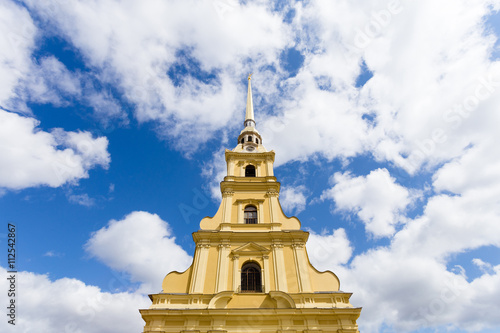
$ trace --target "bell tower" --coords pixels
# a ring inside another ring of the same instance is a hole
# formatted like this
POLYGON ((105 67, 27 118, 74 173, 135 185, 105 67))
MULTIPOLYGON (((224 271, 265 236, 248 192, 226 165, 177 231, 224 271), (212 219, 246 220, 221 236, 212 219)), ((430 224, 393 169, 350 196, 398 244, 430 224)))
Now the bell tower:
POLYGON ((255 123, 251 86, 251 75, 249 75, 246 113, 244 125, 234 149, 225 151, 227 174, 221 183, 222 201, 215 215, 201 220, 199 230, 192 234, 196 247, 192 265, 184 272, 170 272, 164 279, 161 293, 150 295, 152 302, 151 308, 140 311, 145 322, 144 333, 159 332, 331 332, 358 333, 357 320, 362 309, 351 306, 349 299, 352 294, 339 290, 340 283, 336 275, 329 271, 319 272, 310 264, 305 246, 309 233, 300 229, 300 221, 295 217, 288 217, 283 213, 279 201, 280 184, 274 175, 273 168, 275 153, 265 149, 255 123))

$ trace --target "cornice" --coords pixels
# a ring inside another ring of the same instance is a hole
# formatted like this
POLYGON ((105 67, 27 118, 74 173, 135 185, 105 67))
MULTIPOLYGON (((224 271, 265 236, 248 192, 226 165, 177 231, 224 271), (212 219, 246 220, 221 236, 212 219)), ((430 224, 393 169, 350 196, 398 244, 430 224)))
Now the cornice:
POLYGON ((263 317, 274 317, 278 315, 291 316, 309 315, 313 314, 323 316, 330 316, 333 314, 353 316, 352 317, 358 320, 362 307, 349 307, 347 308, 273 308, 269 309, 257 308, 236 308, 214 309, 139 309, 140 313, 144 315, 157 316, 173 315, 192 316, 198 316, 215 315, 232 317, 236 317, 247 314, 257 313, 263 317), (263 311, 265 310, 273 310, 271 311, 263 311))
POLYGON ((205 230, 200 230, 192 234, 195 243, 209 243, 214 246, 217 245, 224 240, 226 240, 230 243, 243 243, 254 242, 256 243, 263 242, 271 244, 277 241, 281 241, 285 245, 290 246, 299 241, 305 243, 309 236, 309 232, 301 230, 262 231, 260 232, 245 231, 247 232, 229 231, 205 230))
POLYGON ((248 183, 277 182, 277 178, 273 176, 257 177, 251 177, 231 176, 225 176, 223 181, 239 182, 244 183, 248 183))
POLYGON ((230 160, 238 159, 271 160, 274 162, 275 157, 275 153, 274 151, 264 152, 254 152, 250 153, 246 152, 234 152, 230 150, 226 149, 225 152, 225 156, 226 162, 230 160))
POLYGON ((221 192, 223 193, 227 191, 232 191, 236 192, 240 191, 247 192, 251 191, 268 192, 279 193, 280 189, 280 182, 253 181, 249 182, 248 181, 244 182, 236 181, 224 181, 220 183, 221 192))

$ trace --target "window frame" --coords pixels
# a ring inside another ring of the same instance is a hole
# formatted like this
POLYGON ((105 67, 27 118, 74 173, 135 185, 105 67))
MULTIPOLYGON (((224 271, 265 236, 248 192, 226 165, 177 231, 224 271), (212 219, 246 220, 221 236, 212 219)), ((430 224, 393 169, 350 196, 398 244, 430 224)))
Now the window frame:
POLYGON ((246 206, 245 207, 243 211, 244 224, 258 224, 258 210, 256 206, 251 204, 250 204, 246 206), (248 216, 247 214, 252 215, 254 216, 248 216))
POLYGON ((248 261, 243 264, 241 268, 240 287, 240 291, 243 293, 256 293, 263 292, 262 279, 262 270, 260 266, 257 262, 253 261, 248 261), (251 273, 247 271, 252 270, 251 273))

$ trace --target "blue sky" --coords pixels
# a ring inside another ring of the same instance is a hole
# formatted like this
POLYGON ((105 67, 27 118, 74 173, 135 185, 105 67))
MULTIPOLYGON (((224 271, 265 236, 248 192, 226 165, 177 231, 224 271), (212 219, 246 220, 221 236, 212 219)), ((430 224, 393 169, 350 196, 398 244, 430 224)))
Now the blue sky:
MULTIPOLYGON (((497 147, 500 97, 499 1, 376 1, 240 2, 227 0, 162 2, 104 1, 93 3, 74 1, 0 1, 0 214, 5 230, 9 221, 17 226, 20 313, 16 332, 40 331, 111 332, 110 320, 124 330, 140 330, 143 323, 136 309, 150 306, 146 294, 160 291, 162 277, 170 271, 188 268, 195 247, 190 234, 198 229, 201 218, 216 213, 220 198, 218 186, 225 173, 224 150, 233 148, 242 125, 246 100, 246 75, 251 72, 257 125, 267 149, 276 150, 275 173, 282 185, 280 200, 287 215, 296 215, 311 234, 307 249, 311 262, 320 270, 330 269, 340 277, 342 290, 353 292, 352 304, 364 307, 359 323, 362 332, 493 332, 499 330, 500 292, 500 155, 497 147)), ((3 321, 2 331, 15 331, 3 321)), ((0 261, 4 276, 7 261, 0 261)))

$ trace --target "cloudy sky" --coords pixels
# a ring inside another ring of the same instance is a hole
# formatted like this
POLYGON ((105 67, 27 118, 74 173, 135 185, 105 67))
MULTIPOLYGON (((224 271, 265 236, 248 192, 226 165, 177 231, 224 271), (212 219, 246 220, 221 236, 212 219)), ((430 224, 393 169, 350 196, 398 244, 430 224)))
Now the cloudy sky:
MULTIPOLYGON (((143 324, 137 309, 149 307, 148 293, 160 292, 162 277, 171 270, 182 271, 190 265, 194 249, 191 233, 198 230, 200 218, 216 213, 220 198, 218 184, 224 175, 224 148, 233 148, 244 118, 247 74, 253 72, 253 90, 257 126, 268 149, 276 150, 276 174, 282 185, 280 200, 287 215, 296 215, 311 234, 307 246, 311 262, 320 270, 332 269, 340 278, 342 290, 353 292, 352 305, 364 307, 358 323, 362 332, 497 332, 500 328, 500 97, 500 0, 347 0, 286 2, 215 0, 150 1, 0 0, 0 188, 1 244, 6 244, 8 222, 17 226, 18 320, 15 330, 2 319, 0 326, 2 332, 140 332, 143 324)), ((6 276, 6 251, 0 260, 0 276, 6 276)), ((0 278, 1 293, 7 290, 7 280, 0 278)))

